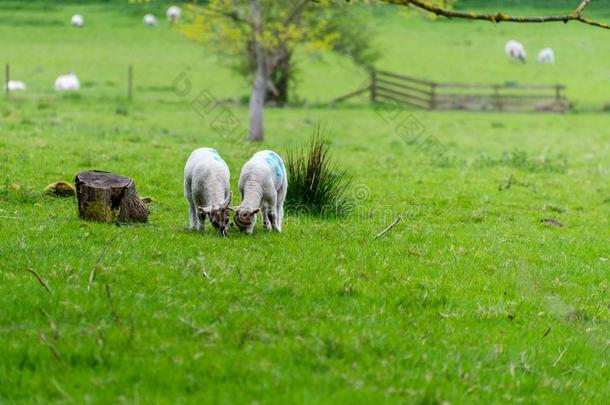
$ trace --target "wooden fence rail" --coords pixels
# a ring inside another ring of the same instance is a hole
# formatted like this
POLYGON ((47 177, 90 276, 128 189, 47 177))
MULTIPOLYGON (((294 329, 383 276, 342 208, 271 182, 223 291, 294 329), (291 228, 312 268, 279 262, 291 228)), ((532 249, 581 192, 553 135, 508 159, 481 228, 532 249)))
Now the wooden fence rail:
POLYGON ((534 85, 519 85, 512 83, 490 85, 453 83, 438 83, 380 70, 371 71, 370 82, 368 86, 334 100, 334 104, 370 91, 371 102, 386 102, 394 103, 432 110, 464 110, 487 111, 548 111, 563 112, 569 110, 569 103, 565 95, 565 87, 561 85, 552 86, 534 85))

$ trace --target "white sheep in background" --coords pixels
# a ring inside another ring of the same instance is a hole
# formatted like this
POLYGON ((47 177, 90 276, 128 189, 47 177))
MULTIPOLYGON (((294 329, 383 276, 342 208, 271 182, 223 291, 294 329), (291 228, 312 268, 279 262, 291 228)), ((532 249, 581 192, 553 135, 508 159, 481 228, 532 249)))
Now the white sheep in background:
POLYGON ((143 19, 144 25, 149 26, 157 26, 158 24, 158 22, 155 16, 151 14, 146 14, 143 19))
POLYGON ((78 78, 73 71, 68 74, 60 76, 55 80, 55 90, 59 92, 62 91, 78 91, 80 88, 80 83, 78 78))
POLYGON ((9 92, 18 91, 24 91, 27 89, 26 84, 22 81, 10 80, 4 85, 4 89, 5 91, 8 87, 9 92))
POLYGON ((181 10, 178 6, 172 5, 167 9, 166 16, 168 20, 169 21, 173 23, 177 23, 179 20, 181 16, 181 10))
POLYGON ((184 171, 184 193, 189 205, 189 218, 190 230, 204 231, 205 216, 209 216, 210 222, 223 236, 227 234, 230 221, 229 212, 233 209, 229 207, 231 196, 229 183, 230 179, 230 173, 227 165, 215 149, 205 147, 194 150, 187 160, 184 171))
POLYGON ((513 60, 519 60, 522 62, 526 62, 527 54, 523 45, 519 42, 515 40, 509 40, 505 46, 505 51, 507 55, 513 60))
POLYGON ((544 48, 538 53, 537 58, 537 62, 539 63, 550 64, 554 63, 555 58, 553 50, 550 48, 544 48))
POLYGON ((84 18, 81 16, 83 15, 76 14, 71 17, 71 25, 76 28, 82 28, 84 25, 84 18))
POLYGON ((288 185, 286 169, 280 155, 270 150, 265 150, 256 153, 242 168, 238 184, 242 199, 240 206, 236 207, 234 222, 241 231, 251 235, 256 222, 256 214, 262 210, 264 226, 268 229, 273 228, 276 232, 281 232, 284 210, 283 206, 286 196, 288 185))

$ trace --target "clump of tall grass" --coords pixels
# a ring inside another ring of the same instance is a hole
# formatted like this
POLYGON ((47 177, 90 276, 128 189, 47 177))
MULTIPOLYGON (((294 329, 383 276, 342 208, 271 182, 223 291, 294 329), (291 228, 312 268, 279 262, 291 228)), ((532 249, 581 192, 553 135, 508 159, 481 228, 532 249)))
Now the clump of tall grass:
POLYGON ((352 177, 335 165, 330 154, 330 145, 320 124, 316 124, 312 135, 307 145, 298 151, 292 151, 287 154, 288 189, 286 201, 286 209, 290 212, 300 214, 309 214, 319 216, 328 216, 332 217, 346 215, 351 209, 351 203, 348 191, 352 182, 352 177))

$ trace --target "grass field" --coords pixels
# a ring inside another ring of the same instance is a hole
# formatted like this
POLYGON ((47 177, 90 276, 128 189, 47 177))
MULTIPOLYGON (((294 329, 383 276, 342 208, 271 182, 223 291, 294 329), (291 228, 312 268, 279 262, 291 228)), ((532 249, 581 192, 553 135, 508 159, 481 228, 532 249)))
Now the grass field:
MULTIPOLYGON (((186 40, 164 22, 154 30, 141 25, 142 6, 0 2, 0 56, 11 64, 13 78, 28 82, 29 91, 0 102, 0 403, 253 403, 442 403, 606 403, 610 393, 610 153, 609 116, 600 111, 608 96, 610 45, 607 32, 575 24, 524 26, 430 20, 419 16, 404 17, 383 6, 369 10, 377 45, 385 53, 378 67, 439 80, 475 82, 565 83, 577 110, 563 115, 401 111, 399 117, 418 120, 425 138, 440 142, 446 153, 434 160, 421 147, 403 142, 389 113, 360 100, 330 109, 321 103, 356 88, 366 76, 348 61, 329 55, 317 59, 303 55, 297 94, 312 106, 266 111, 266 140, 261 146, 242 143, 233 135, 246 132, 247 109, 227 106, 200 116, 190 105, 202 90, 219 99, 247 96, 248 84, 202 47, 186 40), (182 169, 190 151, 199 146, 216 146, 230 166, 234 195, 240 167, 255 149, 271 148, 282 154, 305 143, 317 121, 326 122, 336 163, 353 175, 354 212, 345 219, 326 219, 289 215, 279 236, 257 228, 251 238, 233 233, 226 239, 189 232, 187 206, 182 194, 182 169), (133 177, 140 194, 154 199, 148 225, 115 226, 79 221, 74 200, 43 197, 44 186, 88 169, 108 170, 133 177), (555 66, 517 65, 504 59, 503 43, 513 37, 521 39, 533 58, 538 47, 553 46, 558 57, 555 66), (79 74, 84 89, 77 95, 56 95, 51 88, 55 77, 72 69, 79 74), (233 134, 215 129, 215 119, 220 112, 233 114, 241 123, 233 134), (136 92, 134 101, 125 99, 127 67, 134 64, 136 92), (173 82, 184 72, 193 85, 185 96, 173 91, 173 82), (73 31, 67 23, 74 12, 85 15, 86 28, 73 31), (399 215, 403 220, 383 238, 371 239, 399 215), (49 287, 47 292, 27 269, 35 270, 49 287)), ((518 8, 511 11, 532 14, 534 9, 518 8)))

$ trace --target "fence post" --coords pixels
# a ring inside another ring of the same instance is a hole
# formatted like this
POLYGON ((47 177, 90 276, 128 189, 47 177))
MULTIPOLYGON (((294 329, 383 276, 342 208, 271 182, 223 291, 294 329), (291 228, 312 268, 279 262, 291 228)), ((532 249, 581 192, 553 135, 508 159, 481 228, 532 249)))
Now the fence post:
POLYGON ((129 65, 128 70, 128 98, 131 99, 133 98, 133 69, 132 65, 129 65))
POLYGON ((496 107, 498 111, 502 111, 503 107, 502 102, 499 91, 500 87, 499 85, 495 85, 494 88, 494 95, 496 107))
POLYGON ((370 98, 372 102, 376 102, 377 88, 377 75, 375 70, 372 70, 371 73, 370 95, 370 98))
POLYGON ((561 85, 557 85, 556 88, 556 99, 558 103, 561 99, 561 85))
POLYGON ((430 96, 431 96, 430 100, 430 104, 429 106, 431 110, 435 110, 437 107, 437 92, 436 94, 437 84, 435 83, 431 83, 430 86, 431 92, 430 96))
POLYGON ((9 97, 9 92, 10 92, 9 88, 10 72, 10 67, 9 63, 6 63, 5 70, 5 92, 7 100, 9 97))

